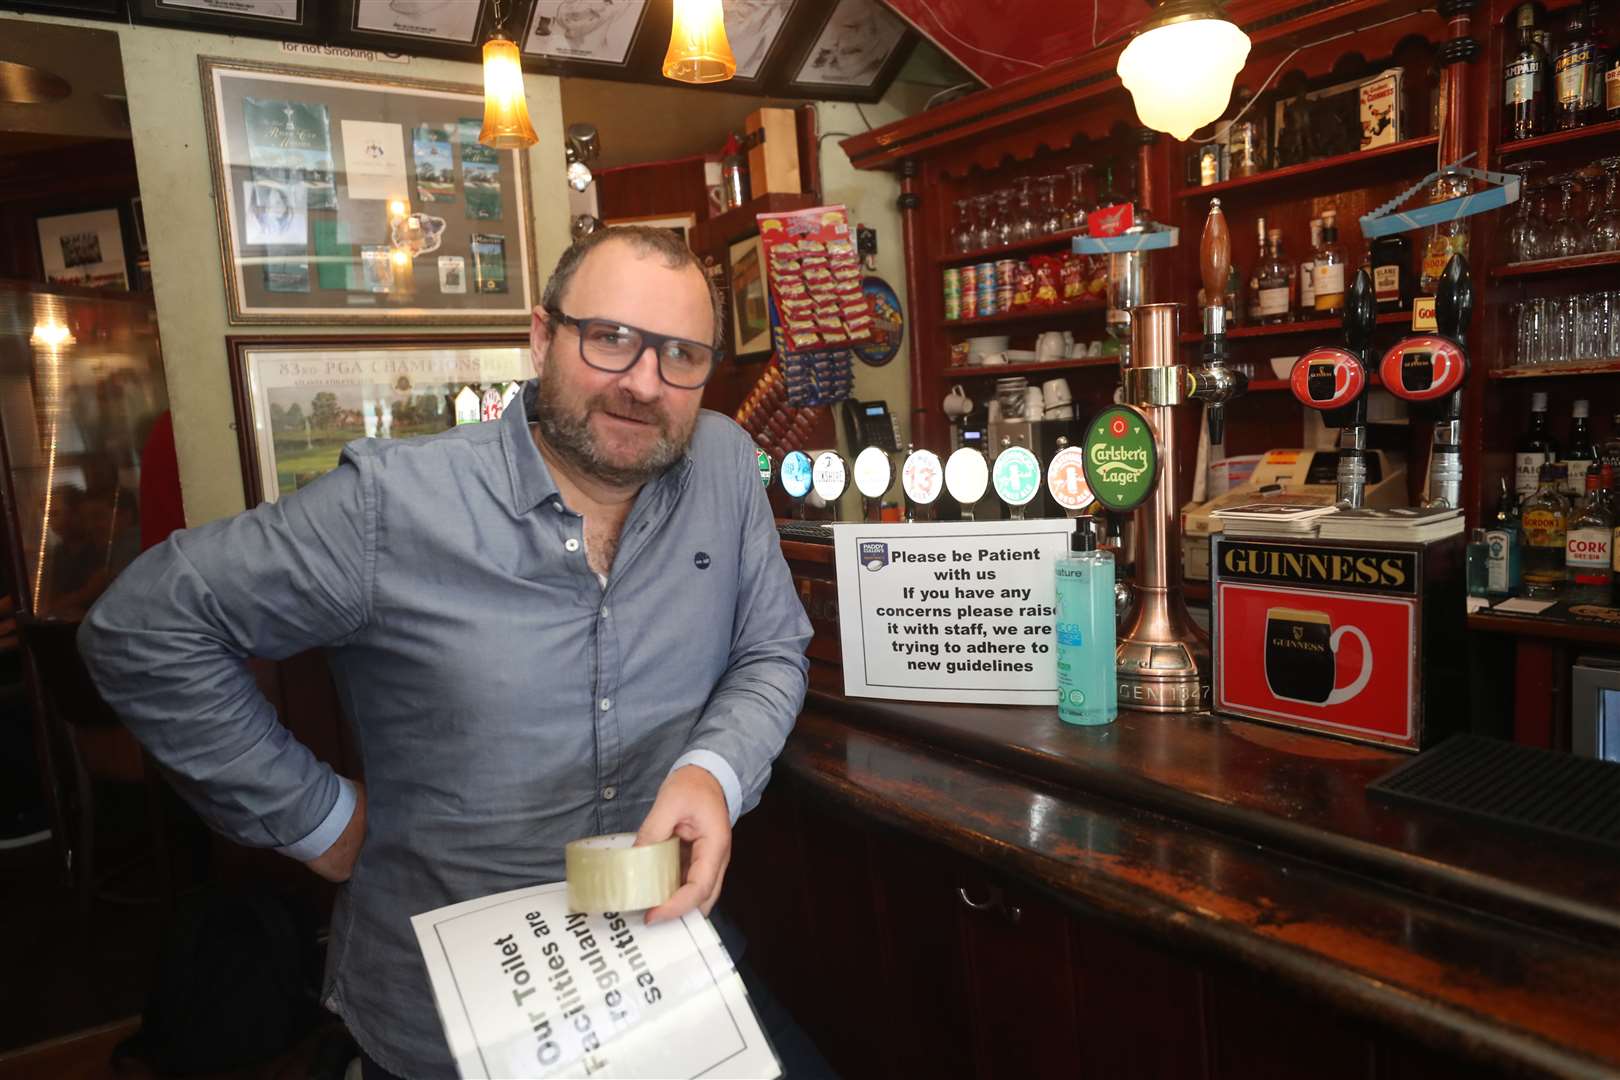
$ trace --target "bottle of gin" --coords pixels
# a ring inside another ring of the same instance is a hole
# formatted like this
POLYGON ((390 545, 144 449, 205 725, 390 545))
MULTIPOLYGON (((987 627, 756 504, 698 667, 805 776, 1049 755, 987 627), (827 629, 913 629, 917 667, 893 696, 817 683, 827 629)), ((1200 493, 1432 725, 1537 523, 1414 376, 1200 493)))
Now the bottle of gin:
POLYGON ((1565 553, 1569 515, 1568 503, 1562 492, 1564 474, 1561 465, 1543 464, 1540 469, 1538 487, 1524 506, 1522 520, 1525 537, 1523 557, 1523 580, 1528 595, 1546 598, 1556 598, 1562 590, 1566 576, 1565 553))
POLYGON ((1556 456, 1556 446, 1547 431, 1547 393, 1535 392, 1532 396, 1530 425, 1515 451, 1515 492, 1523 499, 1534 493, 1538 483, 1541 466, 1553 461, 1556 456))
POLYGON ((1260 316, 1263 323, 1284 323, 1293 316, 1292 279, 1291 268, 1283 253, 1281 229, 1270 229, 1268 235, 1270 252, 1261 262, 1257 276, 1260 300, 1260 316))
POLYGON ((1300 318, 1306 319, 1314 318, 1315 296, 1315 254, 1321 243, 1321 218, 1313 218, 1310 223, 1310 244, 1306 257, 1299 265, 1299 304, 1300 318))
POLYGON ((1489 596, 1504 597, 1516 594, 1521 589, 1521 555, 1522 539, 1517 502, 1504 477, 1496 510, 1484 531, 1487 551, 1486 592, 1489 596))
POLYGON ((1337 315, 1342 312, 1344 305, 1346 270, 1344 253, 1338 242, 1335 210, 1325 210, 1323 214, 1322 241, 1315 254, 1314 263, 1315 288, 1314 309, 1319 317, 1337 315))
POLYGON ((1597 604, 1607 604, 1612 590, 1612 537, 1614 526, 1613 514, 1607 499, 1600 470, 1586 475, 1585 496, 1568 525, 1566 544, 1566 596, 1570 601, 1597 604))
POLYGON ((1257 252, 1248 281, 1247 322, 1252 325, 1266 321, 1262 311, 1259 278, 1261 269, 1267 260, 1267 233, 1265 217, 1257 217, 1257 252))
POLYGON ((1569 448, 1559 459, 1567 471, 1566 492, 1573 498, 1580 498, 1586 490, 1586 477, 1597 461, 1597 453, 1591 437, 1589 425, 1589 405, 1586 399, 1577 399, 1573 405, 1569 448))

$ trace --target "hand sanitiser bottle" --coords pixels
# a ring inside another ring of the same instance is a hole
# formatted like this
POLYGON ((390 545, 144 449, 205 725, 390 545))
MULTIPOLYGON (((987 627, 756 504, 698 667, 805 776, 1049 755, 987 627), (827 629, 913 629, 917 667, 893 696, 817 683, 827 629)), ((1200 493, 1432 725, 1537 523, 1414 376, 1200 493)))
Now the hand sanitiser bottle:
POLYGON ((1115 652, 1116 639, 1113 553, 1099 549, 1089 522, 1081 520, 1072 536, 1070 557, 1056 561, 1056 660, 1059 716, 1062 721, 1080 725, 1102 725, 1114 721, 1118 712, 1115 652))

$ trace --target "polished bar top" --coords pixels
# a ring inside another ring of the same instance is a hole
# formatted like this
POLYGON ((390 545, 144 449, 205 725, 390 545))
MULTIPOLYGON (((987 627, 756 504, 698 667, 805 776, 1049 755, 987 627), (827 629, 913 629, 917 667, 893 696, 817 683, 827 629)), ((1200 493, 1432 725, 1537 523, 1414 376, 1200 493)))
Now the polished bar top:
POLYGON ((1052 709, 906 703, 845 698, 837 669, 816 665, 807 706, 777 768, 788 778, 835 802, 1013 873, 1080 907, 1123 920, 1175 945, 1214 951, 1462 1055, 1560 1077, 1614 1075, 1620 1064, 1620 873, 1613 859, 1429 812, 1370 802, 1363 785, 1402 761, 1405 755, 1208 715, 1173 717, 1123 711, 1117 723, 1097 730, 1063 726, 1052 709))

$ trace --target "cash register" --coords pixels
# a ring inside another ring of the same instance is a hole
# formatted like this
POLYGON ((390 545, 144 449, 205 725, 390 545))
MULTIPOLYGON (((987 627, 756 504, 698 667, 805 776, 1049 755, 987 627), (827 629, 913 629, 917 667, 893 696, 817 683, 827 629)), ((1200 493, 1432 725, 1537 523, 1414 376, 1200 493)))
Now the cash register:
MULTIPOLYGON (((1210 533, 1220 531, 1220 521, 1211 517, 1213 511, 1226 507, 1274 499, 1294 504, 1331 505, 1336 499, 1337 449, 1274 449, 1264 454, 1247 481, 1204 502, 1188 504, 1182 511, 1182 545, 1183 573, 1186 580, 1209 581, 1210 533)), ((1370 508, 1401 507, 1409 503, 1405 464, 1400 456, 1381 450, 1367 450, 1366 506, 1370 508)))

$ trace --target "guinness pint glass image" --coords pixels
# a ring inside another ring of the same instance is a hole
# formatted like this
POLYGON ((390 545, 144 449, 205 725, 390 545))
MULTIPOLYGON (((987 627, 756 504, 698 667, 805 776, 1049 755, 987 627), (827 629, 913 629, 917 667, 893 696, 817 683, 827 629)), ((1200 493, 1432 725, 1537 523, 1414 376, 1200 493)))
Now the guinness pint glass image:
POLYGON ((1273 695, 1284 700, 1321 705, 1336 705, 1352 699, 1364 689, 1373 672, 1373 656, 1368 638, 1359 628, 1348 624, 1335 629, 1328 614, 1321 611, 1279 607, 1268 608, 1265 623, 1264 667, 1267 684, 1273 695), (1336 687, 1337 655, 1345 634, 1354 635, 1361 647, 1360 672, 1344 687, 1336 687))

